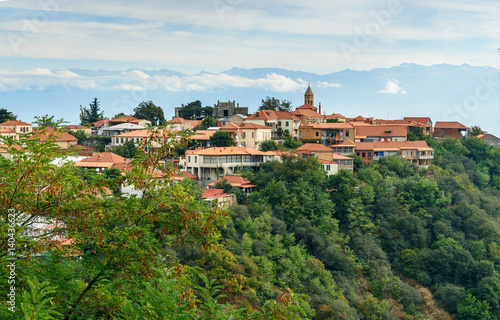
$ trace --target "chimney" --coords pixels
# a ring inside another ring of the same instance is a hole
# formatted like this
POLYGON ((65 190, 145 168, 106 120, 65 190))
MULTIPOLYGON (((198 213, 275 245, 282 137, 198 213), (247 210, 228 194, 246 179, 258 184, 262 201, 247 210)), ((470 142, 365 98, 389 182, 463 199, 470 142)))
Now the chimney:
POLYGON ((321 115, 321 102, 319 102, 319 112, 321 115))

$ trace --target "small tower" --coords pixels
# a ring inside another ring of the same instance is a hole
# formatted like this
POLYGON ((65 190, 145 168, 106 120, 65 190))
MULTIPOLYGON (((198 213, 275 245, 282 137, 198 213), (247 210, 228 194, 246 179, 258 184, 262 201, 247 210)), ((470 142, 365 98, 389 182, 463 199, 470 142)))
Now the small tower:
POLYGON ((311 89, 310 84, 309 85, 304 95, 304 104, 308 104, 309 105, 314 106, 314 95, 311 89))

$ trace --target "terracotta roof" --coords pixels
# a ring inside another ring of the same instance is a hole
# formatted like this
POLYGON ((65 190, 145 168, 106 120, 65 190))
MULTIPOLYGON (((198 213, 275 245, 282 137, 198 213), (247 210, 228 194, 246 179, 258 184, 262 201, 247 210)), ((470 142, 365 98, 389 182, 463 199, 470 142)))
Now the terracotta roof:
POLYGON ((308 104, 304 104, 304 105, 297 107, 296 110, 311 110, 317 112, 318 108, 308 104))
POLYGON ((230 194, 224 193, 224 189, 215 189, 211 188, 202 193, 202 198, 205 199, 212 199, 219 198, 227 196, 231 195, 230 194))
POLYGON ((38 140, 42 142, 48 141, 50 137, 50 141, 63 142, 76 142, 79 140, 67 132, 63 131, 54 132, 55 130, 54 128, 48 127, 43 128, 37 127, 33 129, 34 133, 35 134, 28 138, 31 140, 38 140))
POLYGON ((227 180, 227 183, 234 187, 248 188, 253 187, 257 187, 251 183, 247 178, 241 177, 241 175, 227 175, 222 178, 215 181, 209 184, 208 186, 215 186, 218 182, 222 182, 223 180, 227 180))
POLYGON ((332 148, 331 148, 319 143, 307 143, 297 148, 297 152, 302 153, 321 152, 333 152, 332 148))
POLYGON ((470 128, 456 121, 438 121, 437 123, 436 121, 434 128, 443 129, 468 129, 470 128))
POLYGON ((324 115, 325 119, 336 119, 334 118, 342 119, 346 119, 346 117, 339 113, 334 113, 331 115, 324 115))
POLYGON ((210 148, 193 150, 186 150, 186 154, 202 155, 206 156, 213 155, 240 155, 238 154, 247 155, 266 155, 266 153, 261 151, 245 147, 214 147, 210 148))
POLYGON ((251 123, 229 123, 219 128, 221 129, 219 130, 225 131, 229 131, 245 129, 272 129, 272 128, 267 126, 251 123))
POLYGON ((185 179, 196 179, 196 176, 187 171, 180 171, 182 172, 172 174, 170 177, 171 180, 181 181, 185 179))
MULTIPOLYGON (((7 145, 3 144, 5 145, 0 145, 0 151, 1 153, 5 153, 8 152, 8 145, 7 145)), ((19 150, 22 150, 22 147, 18 145, 14 145, 16 144, 12 145, 12 148, 19 150)))
POLYGON ((92 128, 81 125, 70 125, 66 126, 60 129, 69 130, 89 130, 92 128))
POLYGON ((118 164, 125 164, 131 160, 129 160, 116 154, 109 152, 103 152, 88 158, 75 163, 75 166, 82 167, 106 168, 110 168, 118 164))
POLYGON ((431 121, 430 117, 404 117, 403 120, 407 120, 414 121, 423 125, 426 126, 429 121, 431 121))
POLYGON ((356 144, 352 141, 348 139, 346 141, 345 139, 342 143, 338 144, 334 144, 330 145, 331 148, 336 147, 354 147, 355 145, 356 144))
POLYGON ((0 133, 14 133, 16 132, 12 129, 0 129, 0 133))
POLYGON ((485 134, 481 134, 477 136, 475 136, 481 139, 483 139, 489 136, 493 137, 495 139, 500 140, 500 139, 492 134, 488 134, 489 133, 485 134))
POLYGON ((354 128, 352 124, 350 123, 314 123, 312 124, 308 124, 307 127, 310 127, 314 129, 350 129, 354 128))
POLYGON ((26 126, 32 126, 31 124, 24 122, 16 120, 8 120, 8 121, 1 123, 0 122, 0 126, 17 126, 21 125, 26 126))
POLYGON ((323 118, 323 115, 315 111, 307 109, 297 109, 291 113, 296 116, 303 116, 307 118, 323 118))
POLYGON ((247 120, 252 120, 257 119, 257 120, 286 119, 290 119, 296 121, 300 121, 300 119, 296 117, 296 116, 289 112, 270 110, 261 110, 263 111, 259 111, 254 114, 250 114, 246 119, 247 120))
POLYGON ((184 123, 188 122, 188 121, 180 117, 175 117, 177 118, 174 118, 170 120, 166 121, 166 123, 184 123))
POLYGON ((399 125, 371 125, 369 126, 360 126, 356 127, 356 137, 360 136, 371 137, 407 137, 407 127, 399 125))
POLYGON ((218 132, 215 130, 197 130, 193 136, 192 134, 189 138, 191 139, 198 140, 210 140, 210 137, 216 132, 218 132))
POLYGON ((356 148, 355 146, 356 151, 361 150, 386 151, 396 151, 404 149, 416 149, 420 151, 432 151, 433 149, 429 147, 425 141, 377 141, 373 142, 364 142, 356 143, 356 148))
POLYGON ((138 122, 146 120, 147 119, 139 119, 135 117, 131 116, 124 116, 119 118, 108 120, 111 122, 129 122, 131 123, 138 122))
POLYGON ((336 154, 333 154, 332 159, 335 160, 352 160, 354 159, 349 157, 336 154))
POLYGON ((106 123, 108 123, 111 121, 107 119, 103 120, 100 120, 96 122, 91 123, 91 126, 94 127, 98 127, 106 123))

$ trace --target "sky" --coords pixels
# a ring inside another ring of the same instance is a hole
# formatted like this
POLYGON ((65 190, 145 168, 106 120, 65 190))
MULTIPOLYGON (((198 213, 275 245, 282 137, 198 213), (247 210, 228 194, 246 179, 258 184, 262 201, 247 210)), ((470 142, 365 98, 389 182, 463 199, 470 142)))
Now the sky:
MULTIPOLYGON (((114 90, 144 90, 134 84, 148 76, 133 70, 172 70, 189 75, 173 75, 161 84, 166 91, 186 90, 194 92, 233 82, 234 78, 218 74, 233 67, 246 68, 278 68, 323 74, 327 74, 347 69, 367 70, 397 66, 407 62, 427 66, 445 63, 455 65, 489 66, 499 68, 500 61, 500 2, 496 0, 381 0, 320 1, 274 0, 189 0, 185 1, 155 0, 131 1, 125 0, 0 0, 0 105, 3 92, 19 92, 19 100, 27 90, 44 92, 57 85, 72 85, 84 90, 101 89, 106 86, 106 78, 82 77, 69 69, 108 70, 121 70, 124 81, 118 85, 111 81, 107 85, 114 90), (216 73, 212 77, 202 72, 216 73)), ((270 75, 261 79, 236 79, 245 86, 261 88, 265 85, 280 93, 303 91, 307 82, 293 83, 288 78, 270 75)), ((406 94, 396 80, 379 89, 390 93, 406 94)), ((332 82, 323 84, 332 88, 341 84, 332 82)))

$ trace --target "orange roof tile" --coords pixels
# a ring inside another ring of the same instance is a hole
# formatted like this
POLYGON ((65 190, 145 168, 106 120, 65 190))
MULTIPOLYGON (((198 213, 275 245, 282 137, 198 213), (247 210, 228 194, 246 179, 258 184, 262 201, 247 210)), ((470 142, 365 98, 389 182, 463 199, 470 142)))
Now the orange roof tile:
POLYGON ((16 132, 12 129, 0 129, 0 133, 14 133, 16 132))
POLYGON ((300 121, 300 119, 295 116, 291 113, 289 112, 270 110, 261 110, 263 111, 259 111, 254 114, 251 114, 245 119, 250 120, 273 120, 284 119, 288 119, 296 121, 300 121))
POLYGON ((296 110, 311 110, 315 112, 317 112, 318 108, 308 104, 304 104, 304 105, 297 107, 296 110))
POLYGON ((31 140, 38 140, 42 142, 48 141, 48 140, 52 141, 61 142, 76 142, 79 140, 67 132, 63 131, 59 131, 55 132, 55 129, 50 127, 41 128, 37 127, 33 130, 35 134, 28 138, 31 140))
POLYGON ((103 152, 88 158, 75 163, 75 166, 82 167, 106 168, 110 168, 118 164, 127 164, 130 160, 120 156, 111 152, 103 152))
POLYGON ((192 134, 189 138, 191 139, 198 140, 210 140, 210 137, 218 131, 216 130, 197 130, 193 136, 192 134))
POLYGON ((215 189, 211 188, 202 193, 202 198, 205 199, 212 199, 219 198, 227 196, 231 195, 230 194, 224 193, 224 189, 215 189))
POLYGON ((241 177, 241 175, 228 175, 209 184, 208 186, 214 186, 219 182, 226 180, 231 186, 244 188, 257 187, 251 183, 247 178, 241 177))
POLYGON ((21 125, 26 126, 32 126, 31 124, 24 122, 16 120, 9 120, 2 123, 0 123, 0 126, 17 126, 21 125))
POLYGON ((408 120, 416 122, 421 124, 425 126, 426 126, 429 121, 431 121, 430 117, 404 117, 403 120, 408 120))
POLYGON ((367 136, 376 137, 407 137, 407 127, 399 125, 370 125, 368 126, 360 126, 356 127, 356 137, 360 136, 369 137, 367 136))
POLYGON ((336 119, 334 118, 342 119, 346 119, 346 117, 339 113, 334 113, 331 115, 324 115, 325 119, 336 119))
POLYGON ((307 118, 323 118, 323 115, 315 111, 307 109, 297 109, 291 113, 296 116, 303 116, 307 118))
POLYGON ((261 151, 245 147, 214 147, 210 148, 193 150, 187 150, 185 154, 203 155, 205 156, 214 155, 266 155, 266 153, 261 151))
POLYGON ((352 129, 354 128, 352 124, 350 123, 312 123, 314 124, 310 124, 306 125, 306 127, 310 127, 314 129, 352 129))
POLYGON ((138 122, 146 120, 147 119, 139 119, 135 117, 131 116, 124 116, 119 118, 108 120, 111 122, 119 122, 121 123, 126 122, 135 123, 133 122, 138 122))
POLYGON ((356 151, 359 150, 387 151, 396 151, 404 149, 416 149, 420 151, 432 151, 433 149, 429 147, 425 141, 377 141, 373 142, 364 142, 356 143, 356 148, 355 146, 356 151))
POLYGON ((307 143, 297 148, 297 152, 301 153, 320 152, 333 152, 332 148, 331 148, 319 143, 307 143))
POLYGON ((70 125, 66 126, 60 129, 69 130, 89 130, 92 128, 81 125, 70 125))
POLYGON ((468 129, 470 128, 456 121, 438 121, 437 123, 436 121, 434 128, 443 129, 468 129))

